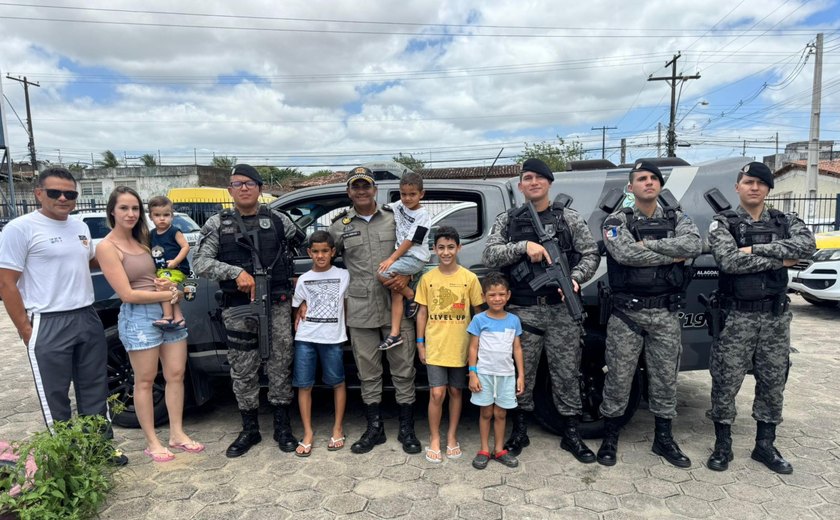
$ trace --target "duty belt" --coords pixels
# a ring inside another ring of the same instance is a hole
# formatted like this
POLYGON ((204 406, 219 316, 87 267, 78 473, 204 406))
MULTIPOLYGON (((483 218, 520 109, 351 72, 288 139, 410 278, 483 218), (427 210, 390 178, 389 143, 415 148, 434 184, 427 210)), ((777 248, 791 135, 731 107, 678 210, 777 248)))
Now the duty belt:
POLYGON ((613 294, 613 307, 622 308, 632 310, 637 310, 657 308, 670 308, 678 304, 680 299, 679 295, 669 295, 644 297, 625 294, 613 294))
POLYGON ((549 295, 540 296, 528 295, 513 295, 509 301, 510 304, 521 306, 546 305, 550 305, 562 303, 563 300, 559 294, 553 294, 549 295))
POLYGON ((727 298, 723 299, 721 303, 722 308, 729 310, 735 310, 743 312, 773 312, 776 316, 788 310, 788 299, 784 294, 778 297, 752 301, 727 298))

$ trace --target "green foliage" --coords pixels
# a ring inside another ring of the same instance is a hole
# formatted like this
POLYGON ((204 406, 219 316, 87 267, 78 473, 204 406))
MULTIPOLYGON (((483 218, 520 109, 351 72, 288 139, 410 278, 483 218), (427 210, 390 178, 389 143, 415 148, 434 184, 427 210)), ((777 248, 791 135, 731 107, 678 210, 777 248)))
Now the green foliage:
POLYGON ((309 178, 316 178, 329 176, 336 172, 333 171, 328 169, 323 169, 315 172, 309 175, 309 178))
POLYGON ((0 473, 0 512, 17 514, 21 520, 81 520, 94 517, 104 502, 108 491, 112 488, 114 471, 110 464, 114 451, 112 442, 101 434, 108 426, 106 419, 100 416, 79 417, 67 422, 55 422, 54 427, 55 433, 51 435, 49 431, 37 432, 30 440, 16 444, 16 450, 21 456, 15 469, 9 474, 0 473), (25 466, 27 452, 32 454, 38 467, 35 475, 31 482, 26 479, 25 466), (23 486, 23 492, 13 497, 7 493, 15 484, 23 486))
POLYGON ((237 163, 237 157, 233 156, 226 156, 214 156, 211 162, 211 166, 218 168, 228 169, 232 169, 237 163))
POLYGON ((148 154, 143 154, 140 158, 144 166, 149 167, 153 167, 157 165, 157 159, 155 155, 147 153, 148 154))
POLYGON ((394 161, 399 163, 416 172, 423 169, 425 166, 425 162, 418 158, 416 158, 411 154, 405 154, 400 153, 398 156, 394 156, 393 159, 394 161))
POLYGON ((79 162, 75 162, 68 165, 68 169, 72 172, 80 172, 86 170, 88 166, 79 162))
POLYGON ((99 161, 97 161, 97 165, 103 168, 119 168, 120 164, 119 160, 111 150, 106 150, 101 153, 102 159, 99 161))
POLYGON ((521 163, 530 158, 536 158, 541 160, 547 164, 553 171, 565 171, 567 164, 571 161, 585 159, 585 154, 582 144, 576 141, 567 144, 561 137, 557 136, 558 144, 554 144, 550 142, 544 141, 540 143, 525 143, 525 148, 522 153, 516 158, 517 162, 521 163))

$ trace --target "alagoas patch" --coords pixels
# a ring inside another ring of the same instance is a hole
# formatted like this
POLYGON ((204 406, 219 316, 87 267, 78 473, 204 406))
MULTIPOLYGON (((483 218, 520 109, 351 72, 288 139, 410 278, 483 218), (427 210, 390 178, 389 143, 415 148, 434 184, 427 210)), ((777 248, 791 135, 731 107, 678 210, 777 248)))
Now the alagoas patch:
POLYGON ((612 217, 604 221, 603 228, 604 236, 606 240, 613 240, 618 236, 619 232, 619 228, 622 223, 620 219, 612 217))

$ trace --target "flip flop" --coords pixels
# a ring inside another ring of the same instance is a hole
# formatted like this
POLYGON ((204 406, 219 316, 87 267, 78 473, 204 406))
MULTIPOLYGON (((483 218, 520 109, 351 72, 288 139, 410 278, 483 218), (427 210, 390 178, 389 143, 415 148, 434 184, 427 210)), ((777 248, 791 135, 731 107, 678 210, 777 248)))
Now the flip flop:
POLYGON ((343 436, 338 439, 331 437, 327 448, 329 452, 330 451, 335 451, 339 450, 343 448, 345 443, 346 438, 347 437, 343 436))
POLYGON ((175 455, 170 452, 162 453, 157 453, 151 452, 147 447, 143 453, 152 459, 154 462, 161 463, 169 462, 175 459, 175 455))
POLYGON ((169 448, 172 450, 185 452, 188 453, 199 453, 205 451, 205 446, 198 442, 192 441, 176 444, 169 444, 169 448))
POLYGON ((302 452, 295 450, 294 454, 298 457, 308 457, 311 455, 311 451, 312 445, 311 443, 307 444, 306 444, 299 440, 298 445, 299 447, 303 447, 304 451, 302 452))
POLYGON ((442 463, 441 450, 432 450, 429 446, 426 449, 425 459, 429 462, 434 464, 438 464, 442 463), (436 455, 437 458, 432 457, 431 455, 436 455))
POLYGON ((446 454, 447 458, 452 459, 456 459, 460 458, 463 454, 459 443, 456 443, 456 445, 452 447, 448 446, 446 448, 446 454))
POLYGON ((161 319, 159 320, 155 320, 152 324, 156 327, 166 330, 169 330, 173 325, 172 320, 170 319, 161 319))
POLYGON ((172 328, 171 330, 178 330, 185 329, 186 327, 185 321, 186 320, 183 319, 176 321, 173 320, 170 324, 172 328))

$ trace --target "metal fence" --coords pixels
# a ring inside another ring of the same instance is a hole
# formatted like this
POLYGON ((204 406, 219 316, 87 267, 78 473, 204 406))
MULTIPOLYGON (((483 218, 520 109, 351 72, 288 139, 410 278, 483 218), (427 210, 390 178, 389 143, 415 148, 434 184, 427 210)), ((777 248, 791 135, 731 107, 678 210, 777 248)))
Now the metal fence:
POLYGON ((811 198, 804 196, 769 196, 766 201, 767 205, 784 212, 795 212, 815 233, 840 229, 840 214, 838 210, 840 206, 840 194, 811 198))

